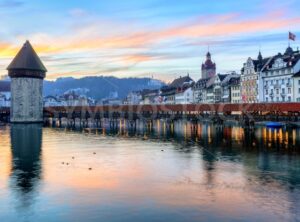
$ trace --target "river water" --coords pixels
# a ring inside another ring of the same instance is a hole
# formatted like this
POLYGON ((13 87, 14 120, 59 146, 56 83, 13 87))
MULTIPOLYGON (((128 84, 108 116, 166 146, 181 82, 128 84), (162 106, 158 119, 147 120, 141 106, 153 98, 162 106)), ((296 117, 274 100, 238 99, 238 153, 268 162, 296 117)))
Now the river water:
POLYGON ((252 129, 244 129, 238 125, 221 127, 208 124, 194 126, 187 122, 177 122, 171 130, 166 128, 163 122, 157 121, 153 130, 141 129, 134 131, 122 127, 112 132, 100 129, 92 132, 85 130, 70 130, 62 128, 44 128, 39 125, 22 125, 0 126, 0 221, 29 221, 152 221, 300 221, 300 129, 270 129, 259 127, 252 129))

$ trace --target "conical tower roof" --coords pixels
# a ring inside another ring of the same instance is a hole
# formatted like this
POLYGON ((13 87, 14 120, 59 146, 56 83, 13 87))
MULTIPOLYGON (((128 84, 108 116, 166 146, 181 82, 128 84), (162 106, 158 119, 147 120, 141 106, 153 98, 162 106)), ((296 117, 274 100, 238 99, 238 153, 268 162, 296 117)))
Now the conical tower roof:
POLYGON ((43 77, 38 75, 43 73, 45 77, 45 72, 47 72, 47 70, 43 64, 35 51, 31 45, 29 41, 26 41, 21 49, 13 60, 7 68, 9 72, 21 70, 24 72, 24 70, 31 71, 33 72, 31 73, 35 73, 39 76, 35 76, 38 77, 43 77))

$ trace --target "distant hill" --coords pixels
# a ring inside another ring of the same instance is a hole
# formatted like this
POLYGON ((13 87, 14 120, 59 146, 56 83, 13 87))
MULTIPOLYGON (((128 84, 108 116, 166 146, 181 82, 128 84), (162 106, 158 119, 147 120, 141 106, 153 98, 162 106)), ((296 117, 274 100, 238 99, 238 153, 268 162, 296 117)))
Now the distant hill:
POLYGON ((53 95, 60 95, 67 91, 72 90, 82 91, 86 92, 86 95, 93 98, 98 100, 100 99, 109 97, 113 92, 117 92, 120 98, 125 98, 127 94, 131 91, 135 90, 150 89, 158 89, 165 84, 159 80, 148 78, 118 78, 110 76, 108 77, 101 76, 97 77, 86 77, 79 79, 75 79, 71 77, 65 78, 60 78, 55 81, 44 81, 44 96, 53 95))

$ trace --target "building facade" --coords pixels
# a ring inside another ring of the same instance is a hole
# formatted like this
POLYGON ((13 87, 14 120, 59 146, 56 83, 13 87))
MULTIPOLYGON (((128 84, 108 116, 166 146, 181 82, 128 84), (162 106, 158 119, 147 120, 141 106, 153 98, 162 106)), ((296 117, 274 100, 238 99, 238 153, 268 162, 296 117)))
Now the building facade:
POLYGON ((59 99, 53 96, 46 96, 44 99, 44 107, 50 107, 63 106, 67 104, 63 104, 58 100, 59 99))
POLYGON ((206 84, 206 98, 204 102, 207 103, 218 103, 222 102, 222 88, 221 84, 224 79, 226 78, 227 74, 217 74, 209 79, 209 80, 206 84))
POLYGON ((160 93, 158 89, 150 90, 151 89, 146 89, 142 91, 142 99, 140 103, 141 104, 145 105, 154 104, 158 104, 162 102, 162 96, 161 98, 160 93))
POLYGON ((127 105, 136 105, 140 104, 140 103, 142 100, 142 95, 141 91, 132 91, 131 93, 130 91, 124 101, 124 104, 127 105))
POLYGON ((266 61, 265 61, 262 56, 260 51, 257 60, 254 60, 250 57, 248 58, 246 63, 244 63, 241 74, 241 94, 242 102, 247 103, 257 103, 259 100, 258 92, 259 76, 260 71, 266 61))
POLYGON ((293 79, 294 93, 294 101, 296 102, 300 102, 300 71, 298 72, 297 73, 293 75, 293 79))
POLYGON ((293 77, 300 69, 300 55, 299 50, 295 51, 290 47, 288 47, 283 55, 280 53, 274 56, 270 57, 266 63, 263 67, 260 73, 259 82, 259 94, 260 102, 289 102, 296 101, 294 94, 295 90, 293 77))
POLYGON ((208 81, 211 78, 204 78, 206 79, 201 79, 197 81, 194 85, 193 89, 194 103, 204 103, 206 102, 207 92, 206 85, 208 81))
MULTIPOLYGON (((183 77, 181 77, 174 80, 170 85, 162 87, 161 89, 162 103, 167 104, 176 104, 176 95, 182 93, 183 89, 186 89, 193 86, 194 82, 194 80, 189 77, 189 75, 183 77)), ((193 101, 193 93, 191 92, 188 97, 192 99, 193 101)), ((181 95, 180 94, 177 98, 181 97, 181 95)))
POLYGON ((175 104, 190 104, 194 103, 193 90, 192 86, 187 86, 176 92, 175 97, 175 104))
POLYGON ((241 101, 241 86, 240 84, 241 76, 233 72, 233 73, 226 75, 226 76, 221 83, 222 89, 222 98, 221 102, 226 103, 240 103, 241 101))
POLYGON ((230 86, 230 93, 231 91, 230 102, 233 103, 241 103, 241 91, 240 78, 236 78, 235 80, 234 78, 230 86))

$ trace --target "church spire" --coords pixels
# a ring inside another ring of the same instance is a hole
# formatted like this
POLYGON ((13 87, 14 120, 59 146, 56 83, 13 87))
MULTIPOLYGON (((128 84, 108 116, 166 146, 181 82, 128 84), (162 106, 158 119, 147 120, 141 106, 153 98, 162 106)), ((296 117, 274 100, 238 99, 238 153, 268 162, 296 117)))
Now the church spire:
POLYGON ((208 51, 206 55, 206 59, 209 60, 211 60, 211 53, 208 51))
POLYGON ((260 50, 259 49, 259 53, 257 58, 259 62, 260 60, 260 63, 263 59, 262 55, 260 50))

